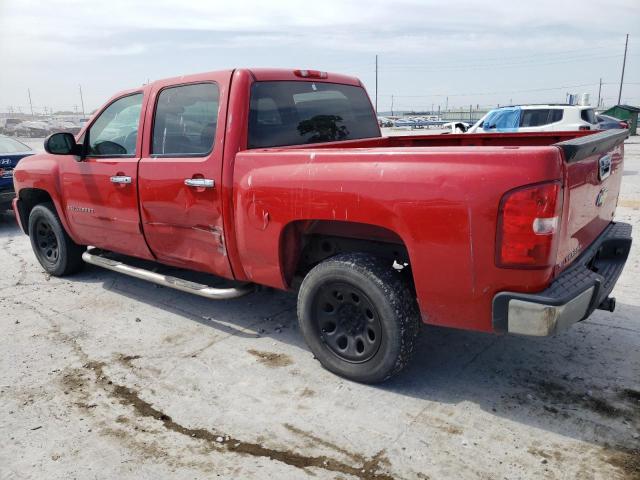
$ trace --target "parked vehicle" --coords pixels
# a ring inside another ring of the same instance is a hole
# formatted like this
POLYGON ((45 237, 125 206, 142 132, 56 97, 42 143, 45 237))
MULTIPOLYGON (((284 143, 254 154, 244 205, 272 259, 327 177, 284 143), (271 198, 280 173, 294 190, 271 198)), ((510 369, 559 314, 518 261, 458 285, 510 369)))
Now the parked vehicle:
POLYGON ((524 105, 501 107, 490 111, 470 128, 467 133, 525 132, 552 131, 598 130, 598 124, 593 107, 578 105, 552 104, 542 105, 524 105))
POLYGON ((49 132, 52 133, 66 132, 70 133, 74 135, 78 134, 82 128, 80 126, 70 121, 62 120, 56 121, 55 120, 49 123, 49 132))
POLYGON ((22 119, 14 118, 2 118, 0 121, 0 134, 7 135, 14 135, 16 127, 24 121, 22 119))
POLYGON ((78 271, 84 262, 213 299, 230 299, 249 293, 252 283, 297 292, 300 330, 315 357, 330 371, 359 382, 380 382, 399 372, 407 364, 421 323, 489 332, 542 336, 552 335, 589 316, 597 307, 612 311, 616 303, 609 296, 626 261, 631 242, 631 226, 612 221, 622 180, 624 131, 539 132, 524 134, 466 134, 381 137, 374 109, 359 79, 310 70, 238 69, 161 80, 112 97, 78 136, 58 132, 45 141, 46 152, 22 160, 14 174, 18 198, 13 207, 22 229, 30 236, 34 253, 46 272, 60 277, 78 271), (158 271, 164 265, 210 274, 240 283, 225 288, 158 271))
POLYGON ((16 126, 14 132, 18 136, 35 138, 40 137, 46 137, 50 132, 49 126, 46 122, 38 121, 25 121, 16 126))
POLYGON ((629 124, 625 121, 607 115, 599 114, 596 117, 598 124, 598 129, 602 130, 615 129, 629 129, 629 124))
POLYGON ((379 126, 382 127, 393 127, 394 125, 394 121, 386 117, 380 116, 378 118, 377 116, 379 126))
POLYGON ((21 159, 34 153, 31 148, 21 142, 0 134, 0 212, 4 211, 10 208, 15 195, 13 183, 13 170, 21 159))
POLYGON ((444 124, 440 127, 449 131, 442 132, 446 134, 452 133, 456 134, 461 133, 465 133, 470 127, 469 123, 463 122, 449 122, 444 124))

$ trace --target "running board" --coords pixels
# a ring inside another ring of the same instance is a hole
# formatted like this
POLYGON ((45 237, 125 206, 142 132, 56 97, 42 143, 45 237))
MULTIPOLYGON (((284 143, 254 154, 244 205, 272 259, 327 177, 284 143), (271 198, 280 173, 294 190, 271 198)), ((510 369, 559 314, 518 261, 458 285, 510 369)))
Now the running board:
POLYGON ((82 259, 87 263, 94 265, 163 286, 211 299, 220 300, 237 298, 245 295, 249 293, 253 290, 253 286, 249 284, 238 288, 217 288, 171 276, 161 274, 126 264, 122 262, 103 256, 99 254, 100 249, 90 248, 82 254, 82 259))

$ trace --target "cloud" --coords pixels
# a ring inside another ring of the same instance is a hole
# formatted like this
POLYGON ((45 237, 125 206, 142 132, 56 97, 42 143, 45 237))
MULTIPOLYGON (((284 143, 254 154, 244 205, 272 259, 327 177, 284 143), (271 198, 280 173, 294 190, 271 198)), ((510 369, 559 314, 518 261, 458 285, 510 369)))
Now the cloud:
MULTIPOLYGON (((395 92, 420 93, 430 86, 439 91, 458 88, 451 79, 453 74, 475 84, 488 83, 490 92, 504 84, 510 88, 584 83, 586 77, 595 82, 601 76, 616 77, 623 39, 621 32, 632 33, 632 49, 640 32, 640 8, 637 0, 537 0, 533 2, 512 1, 460 0, 453 2, 426 0, 319 0, 303 2, 299 0, 260 1, 256 0, 0 0, 0 56, 3 60, 3 74, 0 79, 3 101, 15 95, 21 98, 24 81, 37 82, 44 75, 62 85, 90 81, 99 95, 113 88, 113 80, 136 85, 149 78, 238 65, 292 65, 334 69, 361 76, 371 84, 373 54, 378 54, 384 67, 381 80, 388 92, 392 83, 395 92), (549 69, 527 69, 526 73, 506 72, 506 66, 530 59, 552 59, 549 69), (562 65, 562 60, 575 61, 580 54, 585 55, 583 64, 562 65), (117 64, 118 79, 109 77, 117 64)), ((627 78, 638 77, 638 69, 630 62, 627 78)))

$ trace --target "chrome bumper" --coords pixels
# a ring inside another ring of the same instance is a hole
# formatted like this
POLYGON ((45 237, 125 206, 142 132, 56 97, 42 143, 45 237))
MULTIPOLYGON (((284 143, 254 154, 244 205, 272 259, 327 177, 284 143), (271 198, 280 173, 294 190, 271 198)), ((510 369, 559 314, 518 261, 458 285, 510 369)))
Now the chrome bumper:
POLYGON ((587 316, 595 288, 592 287, 563 305, 555 306, 530 302, 518 299, 509 300, 508 313, 508 333, 533 336, 547 336, 555 334, 567 329, 573 324, 581 320, 587 316))
POLYGON ((555 279, 548 288, 538 294, 532 294, 513 292, 501 292, 495 295, 493 302, 493 325, 495 332, 534 336, 547 336, 556 334, 585 319, 597 308, 613 311, 615 303, 609 296, 625 264, 631 245, 631 225, 612 222, 578 259, 555 279))

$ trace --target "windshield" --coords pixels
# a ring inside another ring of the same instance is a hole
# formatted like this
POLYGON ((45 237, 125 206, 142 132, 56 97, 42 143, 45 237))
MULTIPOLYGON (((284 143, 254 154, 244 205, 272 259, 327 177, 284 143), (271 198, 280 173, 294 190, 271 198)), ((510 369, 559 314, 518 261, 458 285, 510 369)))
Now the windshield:
POLYGON ((31 151, 31 148, 24 144, 18 141, 8 137, 0 136, 0 154, 22 153, 31 151))
POLYGON ((516 131, 520 123, 521 108, 517 107, 513 107, 511 108, 503 108, 490 111, 486 116, 482 123, 482 128, 485 130, 491 130, 503 132, 516 131))
POLYGON ((250 105, 248 148, 261 148, 376 137, 380 135, 377 119, 364 89, 360 87, 338 84, 295 81, 275 81, 271 82, 256 82, 252 87, 250 105))

